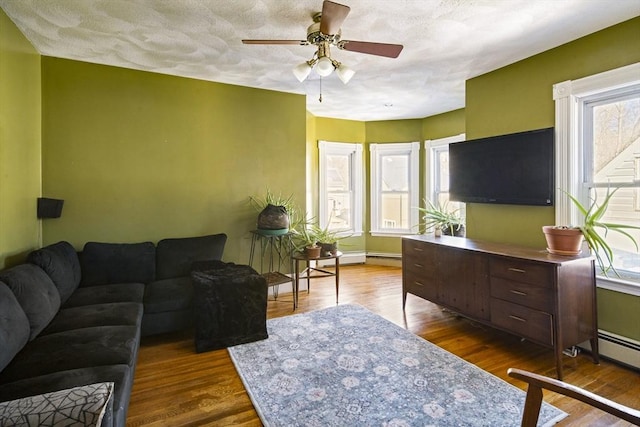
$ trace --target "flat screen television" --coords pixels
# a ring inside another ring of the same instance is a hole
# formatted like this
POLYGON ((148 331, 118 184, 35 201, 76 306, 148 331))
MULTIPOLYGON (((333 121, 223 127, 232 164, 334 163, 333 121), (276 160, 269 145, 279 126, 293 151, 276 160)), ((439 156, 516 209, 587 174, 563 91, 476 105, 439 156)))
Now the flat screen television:
POLYGON ((520 205, 552 206, 554 199, 554 128, 541 129, 454 143, 449 146, 449 177, 450 181, 449 194, 451 200, 472 203, 515 204, 520 205))

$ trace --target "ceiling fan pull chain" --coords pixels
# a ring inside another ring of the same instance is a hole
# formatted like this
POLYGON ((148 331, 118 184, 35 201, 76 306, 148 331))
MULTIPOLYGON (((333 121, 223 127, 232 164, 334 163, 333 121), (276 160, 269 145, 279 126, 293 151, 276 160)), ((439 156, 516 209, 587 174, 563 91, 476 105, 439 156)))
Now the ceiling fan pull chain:
POLYGON ((322 76, 320 76, 319 83, 320 81, 319 86, 320 90, 319 91, 319 101, 321 104, 322 100, 322 76))

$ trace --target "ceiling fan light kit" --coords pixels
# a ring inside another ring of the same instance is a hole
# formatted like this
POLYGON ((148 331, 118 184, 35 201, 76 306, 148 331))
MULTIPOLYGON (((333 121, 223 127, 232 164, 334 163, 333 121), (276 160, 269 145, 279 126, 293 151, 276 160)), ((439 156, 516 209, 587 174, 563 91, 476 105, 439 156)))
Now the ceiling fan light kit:
POLYGON ((293 72, 296 78, 301 82, 303 82, 309 75, 312 69, 313 65, 310 62, 312 61, 308 61, 300 64, 296 66, 293 70, 293 72))
POLYGON ((393 58, 397 58, 403 48, 403 45, 360 41, 341 40, 341 26, 351 10, 348 6, 325 0, 323 4, 322 12, 313 14, 313 23, 307 28, 307 40, 282 40, 246 39, 241 41, 245 44, 276 44, 313 45, 317 48, 313 58, 294 67, 292 72, 301 83, 310 75, 311 70, 315 67, 316 73, 322 77, 328 77, 335 69, 338 77, 346 85, 356 72, 350 68, 331 58, 330 51, 331 45, 343 50, 393 58))

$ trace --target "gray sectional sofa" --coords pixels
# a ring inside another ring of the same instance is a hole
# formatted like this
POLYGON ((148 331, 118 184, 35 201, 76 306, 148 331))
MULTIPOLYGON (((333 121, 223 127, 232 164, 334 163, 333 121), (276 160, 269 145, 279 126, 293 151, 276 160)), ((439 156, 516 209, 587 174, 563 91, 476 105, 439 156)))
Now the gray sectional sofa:
POLYGON ((32 252, 25 263, 0 272, 0 403, 89 384, 113 383, 112 409, 104 417, 102 425, 124 426, 131 391, 140 337, 188 328, 193 321, 191 270, 193 263, 220 262, 226 241, 225 233, 208 236, 162 240, 155 245, 151 242, 124 244, 88 242, 79 254, 68 242, 60 242, 32 252))

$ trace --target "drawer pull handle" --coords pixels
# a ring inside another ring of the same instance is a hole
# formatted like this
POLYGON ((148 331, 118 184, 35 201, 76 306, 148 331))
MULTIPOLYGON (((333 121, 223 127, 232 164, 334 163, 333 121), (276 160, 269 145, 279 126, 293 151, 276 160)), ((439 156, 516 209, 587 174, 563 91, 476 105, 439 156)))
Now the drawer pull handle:
POLYGON ((414 263, 415 268, 416 267, 421 268, 424 266, 422 264, 414 263))
POLYGON ((414 281, 414 285, 415 284, 419 286, 424 287, 424 283, 423 285, 422 283, 418 281, 414 281))
POLYGON ((508 268, 508 272, 509 271, 517 273, 526 273, 526 270, 515 268, 508 268))
POLYGON ((417 247, 412 248, 416 251, 422 252, 423 250, 424 249, 417 247))
POLYGON ((520 317, 512 315, 509 315, 510 318, 521 322, 525 322, 526 324, 526 319, 524 319, 520 317))
POLYGON ((527 293, 521 291, 515 290, 511 289, 513 290, 510 290, 511 293, 521 296, 527 296, 527 293))

